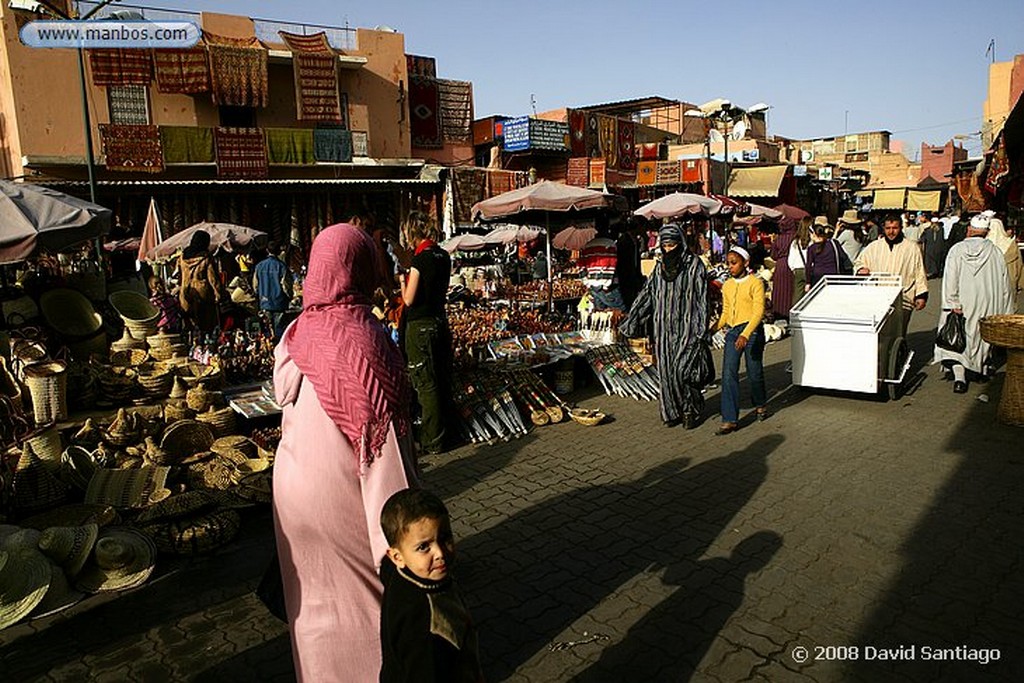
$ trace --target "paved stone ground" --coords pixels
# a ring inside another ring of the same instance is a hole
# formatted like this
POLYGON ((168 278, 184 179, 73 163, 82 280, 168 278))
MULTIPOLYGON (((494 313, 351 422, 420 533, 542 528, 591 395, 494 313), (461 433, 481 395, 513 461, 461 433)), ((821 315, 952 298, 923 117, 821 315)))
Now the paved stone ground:
MULTIPOLYGON (((655 405, 596 395, 593 387, 579 394, 580 404, 608 410, 614 421, 591 429, 570 423, 544 427, 517 441, 461 450, 425 461, 425 480, 449 502, 459 543, 461 581, 479 628, 488 681, 581 681, 1024 681, 1024 528, 1024 431, 994 421, 1003 375, 958 397, 926 361, 936 316, 935 306, 912 321, 910 343, 917 352, 911 392, 893 403, 864 396, 805 391, 788 385, 789 341, 770 345, 765 359, 773 418, 725 437, 714 437, 714 417, 693 432, 662 427, 655 405), (959 648, 999 649, 999 659, 990 663, 926 660, 927 648, 959 648), (881 661, 878 652, 901 646, 912 661, 881 661)), ((251 595, 271 550, 269 514, 251 517, 243 538, 220 553, 191 563, 163 564, 155 581, 130 594, 85 602, 70 611, 0 632, 0 679, 13 681, 292 680, 288 633, 251 595)), ((715 415, 719 397, 711 393, 707 413, 715 415)))

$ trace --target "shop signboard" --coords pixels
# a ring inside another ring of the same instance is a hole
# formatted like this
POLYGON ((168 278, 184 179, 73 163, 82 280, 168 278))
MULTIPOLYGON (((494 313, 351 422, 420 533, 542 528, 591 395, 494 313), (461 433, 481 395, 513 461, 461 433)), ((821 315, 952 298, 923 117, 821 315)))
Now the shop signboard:
POLYGON ((543 150, 565 150, 569 148, 569 124, 565 122, 537 119, 530 119, 529 148, 543 150))
POLYGON ((531 129, 529 117, 523 116, 505 120, 503 127, 504 138, 503 147, 504 151, 524 151, 530 148, 530 133, 531 129))

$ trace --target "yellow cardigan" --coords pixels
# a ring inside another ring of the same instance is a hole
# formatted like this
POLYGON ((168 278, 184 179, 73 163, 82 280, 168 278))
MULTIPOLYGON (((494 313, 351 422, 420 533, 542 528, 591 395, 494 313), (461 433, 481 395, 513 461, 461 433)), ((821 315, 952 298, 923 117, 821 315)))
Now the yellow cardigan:
POLYGON ((762 321, 765 307, 765 288, 761 279, 753 275, 748 275, 740 279, 729 278, 722 286, 723 304, 723 312, 715 328, 732 327, 743 323, 747 323, 741 335, 748 339, 762 321))

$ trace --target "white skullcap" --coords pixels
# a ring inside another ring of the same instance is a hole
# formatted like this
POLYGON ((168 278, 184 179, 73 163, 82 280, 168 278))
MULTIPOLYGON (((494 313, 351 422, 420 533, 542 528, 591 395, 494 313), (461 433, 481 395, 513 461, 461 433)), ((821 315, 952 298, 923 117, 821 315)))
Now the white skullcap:
POLYGON ((983 231, 989 231, 992 218, 991 217, 984 213, 974 216, 970 221, 970 225, 972 229, 983 231))

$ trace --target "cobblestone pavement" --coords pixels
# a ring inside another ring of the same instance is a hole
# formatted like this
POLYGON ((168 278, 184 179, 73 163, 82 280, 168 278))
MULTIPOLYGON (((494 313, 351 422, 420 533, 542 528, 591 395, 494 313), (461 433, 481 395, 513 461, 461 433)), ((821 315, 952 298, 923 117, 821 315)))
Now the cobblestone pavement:
MULTIPOLYGON (((934 304, 912 320, 910 344, 917 351, 910 391, 897 401, 793 388, 786 372, 790 341, 769 345, 765 363, 773 416, 725 437, 714 436, 715 416, 694 431, 662 427, 655 405, 598 395, 592 386, 577 397, 582 405, 606 409, 613 421, 591 428, 569 423, 544 427, 517 441, 460 450, 425 460, 425 481, 448 501, 459 543, 461 583, 479 628, 488 681, 540 682, 554 681, 1024 681, 1024 528, 1024 432, 994 421, 1003 375, 958 397, 926 361, 937 313, 934 304), (986 656, 996 661, 949 661, 952 656, 986 656)), ((272 550, 269 513, 250 518, 243 538, 219 553, 190 563, 163 563, 155 580, 128 595, 87 601, 62 614, 0 631, 0 679, 7 681, 292 680, 287 629, 268 615, 251 593, 272 550)), ((711 392, 706 414, 716 415, 719 397, 711 392)))

